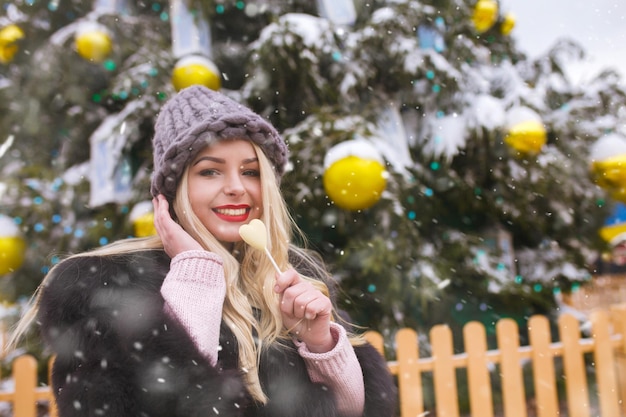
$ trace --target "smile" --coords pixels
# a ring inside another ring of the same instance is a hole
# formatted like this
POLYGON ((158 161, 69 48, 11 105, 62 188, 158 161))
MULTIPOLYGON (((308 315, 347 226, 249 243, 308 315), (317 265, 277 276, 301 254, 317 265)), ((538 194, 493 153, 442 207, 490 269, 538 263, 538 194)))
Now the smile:
POLYGON ((218 208, 213 210, 215 211, 213 212, 227 216, 238 216, 245 215, 249 210, 249 208, 239 208, 235 209, 231 208, 223 209, 218 208))
POLYGON ((222 207, 214 208, 213 211, 216 215, 218 217, 224 220, 232 222, 241 222, 246 221, 248 217, 251 210, 250 206, 240 206, 238 207, 222 207))

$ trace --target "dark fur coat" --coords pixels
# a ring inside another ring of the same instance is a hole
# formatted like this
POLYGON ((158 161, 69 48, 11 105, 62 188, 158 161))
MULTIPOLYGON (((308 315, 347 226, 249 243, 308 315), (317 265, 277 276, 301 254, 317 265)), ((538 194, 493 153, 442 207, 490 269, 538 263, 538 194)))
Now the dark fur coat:
MULTIPOLYGON (((170 259, 161 251, 146 251, 132 254, 106 257, 89 256, 68 259, 54 269, 42 290, 38 319, 44 340, 56 357, 52 378, 60 416, 163 417, 237 416, 248 417, 339 417, 332 393, 326 387, 311 382, 304 363, 293 346, 276 346, 264 353, 260 365, 261 384, 270 401, 264 405, 255 404, 247 393, 238 364, 236 340, 226 326, 222 326, 218 366, 211 366, 198 351, 183 327, 163 313, 163 299, 160 294, 160 287, 169 268, 170 259)), ((364 417, 395 416, 396 389, 383 358, 369 345, 354 347, 364 374, 366 400, 364 417)))

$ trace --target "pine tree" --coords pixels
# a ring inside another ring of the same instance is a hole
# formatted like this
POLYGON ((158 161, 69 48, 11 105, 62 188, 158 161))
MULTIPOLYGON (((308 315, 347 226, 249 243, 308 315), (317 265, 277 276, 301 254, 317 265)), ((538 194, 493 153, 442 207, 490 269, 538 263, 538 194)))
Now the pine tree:
MULTIPOLYGON (((270 119, 290 143, 292 169, 285 175, 282 185, 293 215, 342 284, 340 303, 356 323, 389 333, 404 325, 423 329, 441 321, 456 326, 475 319, 491 327, 500 316, 520 318, 553 309, 552 292, 588 279, 603 243, 597 233, 612 203, 589 175, 589 147, 604 134, 615 130, 624 117, 625 91, 617 74, 608 70, 583 84, 573 83, 567 72, 569 63, 585 56, 580 46, 566 40, 557 44, 543 57, 531 61, 516 49, 515 38, 503 33, 504 14, 486 30, 478 31, 472 19, 476 4, 474 0, 355 0, 356 22, 340 25, 320 15, 314 1, 247 0, 190 1, 187 7, 210 23, 214 63, 221 73, 222 90, 270 119), (386 187, 376 204, 357 210, 344 209, 329 197, 323 181, 327 154, 337 145, 352 140, 370 143, 385 161, 386 187), (519 151, 507 141, 507 115, 520 108, 533 110, 547 131, 547 143, 537 152, 519 151)), ((130 213, 135 205, 148 199, 154 117, 165 100, 176 93, 170 78, 176 60, 173 54, 168 1, 136 1, 117 13, 97 13, 92 2, 20 0, 2 3, 0 29, 14 23, 24 31, 17 55, 0 66, 0 142, 5 144, 0 160, 0 212, 16 221, 28 245, 21 268, 1 278, 1 298, 12 302, 33 292, 51 265, 68 253, 86 250, 134 234, 130 213), (113 47, 111 54, 98 62, 80 57, 74 45, 74 31, 87 19, 95 20, 110 31, 113 47), (117 188, 99 201, 93 170, 115 167, 117 188)))

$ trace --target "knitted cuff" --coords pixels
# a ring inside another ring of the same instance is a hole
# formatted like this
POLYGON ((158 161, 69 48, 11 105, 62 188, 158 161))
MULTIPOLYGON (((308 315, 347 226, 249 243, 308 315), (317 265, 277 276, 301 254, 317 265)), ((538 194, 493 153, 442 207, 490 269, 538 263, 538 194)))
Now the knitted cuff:
POLYGON ((336 372, 337 367, 341 368, 352 355, 354 355, 353 349, 347 337, 346 330, 340 325, 334 322, 330 322, 330 329, 335 345, 333 349, 327 352, 321 353, 315 353, 310 351, 304 342, 298 340, 294 340, 300 355, 308 364, 311 363, 323 373, 329 372, 330 373, 336 372))
POLYGON ((207 281, 212 282, 217 277, 221 277, 221 282, 223 282, 223 262, 220 256, 212 252, 201 250, 191 250, 180 253, 171 260, 168 278, 171 277, 178 281, 199 282, 206 283, 207 281))

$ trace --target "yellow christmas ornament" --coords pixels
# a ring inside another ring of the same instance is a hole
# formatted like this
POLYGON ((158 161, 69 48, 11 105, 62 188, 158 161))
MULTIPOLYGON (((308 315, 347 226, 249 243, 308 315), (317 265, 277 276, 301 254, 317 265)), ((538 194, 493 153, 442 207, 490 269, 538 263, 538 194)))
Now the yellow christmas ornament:
POLYGON ((523 154, 538 154, 547 141, 547 135, 546 130, 537 113, 526 107, 517 107, 510 110, 507 114, 507 133, 504 140, 511 148, 523 154))
POLYGON ((626 202, 626 137, 616 133, 612 133, 602 136, 590 149, 590 174, 596 184, 606 190, 613 199, 622 202, 626 202))
POLYGON ((353 211, 366 209, 378 202, 386 186, 388 174, 378 151, 368 142, 364 140, 351 140, 335 146, 327 153, 324 164, 326 168, 323 177, 323 185, 328 196, 338 207, 353 211))
POLYGON ((152 203, 149 201, 145 201, 136 204, 130 214, 129 218, 133 225, 134 233, 134 237, 146 237, 154 235, 157 233, 154 225, 154 216, 152 203))
POLYGON ((626 154, 622 154, 607 158, 601 161, 596 161, 592 162, 591 169, 592 175, 596 183, 610 194, 611 197, 618 201, 626 202, 626 154))
POLYGON ((516 22, 515 16, 511 13, 507 13, 504 17, 500 27, 500 30, 503 35, 507 36, 511 33, 515 26, 516 22))
POLYGON ((498 4, 496 0, 478 0, 474 8, 472 19, 474 26, 479 33, 485 32, 493 26, 497 20, 498 16, 498 4))
POLYGON ((21 236, 17 227, 13 221, 6 216, 0 215, 0 275, 4 275, 12 272, 20 268, 24 260, 26 245, 24 240, 21 236))
POLYGON ((85 59, 92 62, 99 63, 103 61, 109 56, 113 49, 113 45, 110 34, 106 27, 95 22, 81 24, 75 35, 75 48, 78 54, 85 59))
POLYGON ((172 83, 177 92, 192 85, 202 85, 216 91, 221 88, 221 78, 217 66, 210 60, 202 56, 196 55, 183 58, 175 65, 172 74, 172 83))
POLYGON ((10 24, 0 30, 0 63, 5 64, 11 62, 19 49, 18 45, 18 41, 24 38, 24 33, 21 28, 14 24, 10 24))

